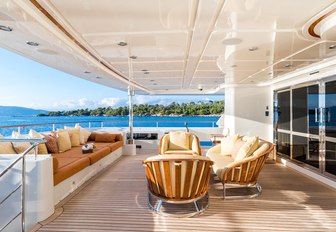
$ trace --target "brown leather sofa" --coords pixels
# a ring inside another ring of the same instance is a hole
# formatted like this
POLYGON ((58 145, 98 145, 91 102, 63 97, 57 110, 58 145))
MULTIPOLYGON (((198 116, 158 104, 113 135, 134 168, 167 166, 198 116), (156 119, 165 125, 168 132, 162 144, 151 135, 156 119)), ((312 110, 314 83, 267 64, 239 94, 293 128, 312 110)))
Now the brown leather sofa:
POLYGON ((101 159, 108 155, 112 152, 123 146, 123 139, 121 134, 109 134, 109 139, 102 139, 101 134, 94 132, 89 137, 88 143, 94 143, 96 147, 93 153, 89 153, 83 154, 81 147, 73 147, 69 150, 65 152, 61 153, 53 153, 53 164, 54 186, 55 186, 64 180, 68 178, 89 166, 95 163, 101 159))

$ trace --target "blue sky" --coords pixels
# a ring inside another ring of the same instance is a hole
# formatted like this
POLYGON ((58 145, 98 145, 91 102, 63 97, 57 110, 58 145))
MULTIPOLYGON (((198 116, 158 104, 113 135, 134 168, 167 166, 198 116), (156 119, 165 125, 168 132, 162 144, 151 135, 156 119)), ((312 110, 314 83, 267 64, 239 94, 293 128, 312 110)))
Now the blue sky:
MULTIPOLYGON (((0 48, 0 105, 9 106, 23 106, 37 109, 56 110, 67 110, 71 109, 104 107, 108 106, 115 107, 126 105, 128 100, 127 93, 122 91, 96 84, 68 74, 38 63, 4 49, 0 48)), ((145 95, 136 95, 134 104, 154 104, 158 103, 167 105, 171 102, 188 102, 192 99, 193 102, 212 100, 223 100, 223 95, 193 95, 192 97, 187 95, 167 95, 163 96, 145 95)))

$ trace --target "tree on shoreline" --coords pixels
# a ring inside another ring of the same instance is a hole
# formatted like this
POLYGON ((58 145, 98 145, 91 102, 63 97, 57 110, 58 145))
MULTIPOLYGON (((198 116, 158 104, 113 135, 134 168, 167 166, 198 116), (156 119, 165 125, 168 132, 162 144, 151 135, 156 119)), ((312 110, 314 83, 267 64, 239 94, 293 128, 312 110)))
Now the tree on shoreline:
MULTIPOLYGON (((167 116, 171 115, 182 116, 214 115, 219 115, 224 113, 224 100, 221 101, 210 101, 206 103, 202 102, 194 103, 196 102, 184 103, 178 104, 180 103, 173 102, 166 106, 157 104, 153 105, 144 104, 134 105, 133 110, 134 116, 167 116)), ((129 112, 128 107, 125 106, 121 107, 114 108, 110 107, 99 107, 95 109, 82 109, 67 111, 52 111, 47 114, 40 114, 37 116, 127 116, 129 112)))

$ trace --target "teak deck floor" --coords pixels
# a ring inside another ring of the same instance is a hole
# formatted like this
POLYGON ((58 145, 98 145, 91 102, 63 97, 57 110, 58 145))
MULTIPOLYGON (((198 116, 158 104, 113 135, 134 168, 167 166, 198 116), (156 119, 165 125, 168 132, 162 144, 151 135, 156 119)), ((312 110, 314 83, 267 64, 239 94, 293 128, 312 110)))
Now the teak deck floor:
POLYGON ((42 227, 39 231, 162 231, 315 231, 336 231, 336 191, 312 180, 294 171, 279 164, 266 164, 258 181, 263 188, 262 195, 255 199, 225 200, 210 197, 210 206, 203 214, 190 218, 176 218, 160 216, 149 210, 147 203, 147 188, 143 168, 141 161, 157 151, 140 149, 137 156, 123 156, 117 164, 111 166, 63 205, 63 213, 53 221, 42 227))

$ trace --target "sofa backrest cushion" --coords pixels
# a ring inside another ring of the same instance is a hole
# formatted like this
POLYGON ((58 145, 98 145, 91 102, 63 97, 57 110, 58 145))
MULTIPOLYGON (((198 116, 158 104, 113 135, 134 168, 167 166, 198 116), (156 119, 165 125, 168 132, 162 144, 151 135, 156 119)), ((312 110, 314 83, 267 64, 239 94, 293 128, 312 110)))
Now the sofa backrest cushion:
POLYGON ((116 134, 104 133, 97 133, 95 136, 95 141, 98 142, 115 142, 116 136, 116 134))
POLYGON ((89 136, 88 141, 95 141, 95 137, 97 133, 95 132, 91 132, 91 134, 89 136))
POLYGON ((174 132, 169 132, 169 136, 170 138, 168 148, 170 150, 189 150, 190 148, 190 134, 183 131, 172 131, 174 132))
POLYGON ((70 136, 68 132, 69 131, 62 130, 57 132, 57 139, 59 152, 64 152, 71 149, 71 143, 70 136))
POLYGON ((237 134, 234 135, 222 138, 221 141, 221 155, 231 155, 233 148, 235 143, 239 137, 239 135, 237 134))
POLYGON ((259 138, 257 137, 250 137, 252 138, 248 138, 246 142, 244 144, 239 150, 235 158, 235 161, 238 161, 250 156, 251 155, 252 155, 255 150, 259 147, 259 138))

